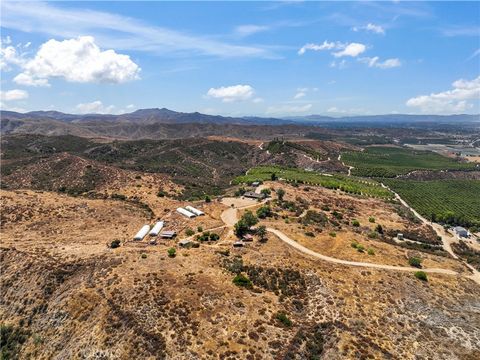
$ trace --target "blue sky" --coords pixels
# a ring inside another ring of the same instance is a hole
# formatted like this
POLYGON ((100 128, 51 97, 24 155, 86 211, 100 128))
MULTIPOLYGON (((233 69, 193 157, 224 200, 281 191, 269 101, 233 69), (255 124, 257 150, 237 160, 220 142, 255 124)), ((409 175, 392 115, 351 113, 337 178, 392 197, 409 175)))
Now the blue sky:
POLYGON ((231 115, 285 116, 315 114, 338 116, 357 114, 418 113, 478 113, 480 90, 480 2, 474 2, 125 2, 21 2, 3 1, 1 21, 1 103, 2 109, 25 111, 43 109, 79 113, 99 112, 108 113, 130 112, 138 108, 165 107, 179 111, 231 115))

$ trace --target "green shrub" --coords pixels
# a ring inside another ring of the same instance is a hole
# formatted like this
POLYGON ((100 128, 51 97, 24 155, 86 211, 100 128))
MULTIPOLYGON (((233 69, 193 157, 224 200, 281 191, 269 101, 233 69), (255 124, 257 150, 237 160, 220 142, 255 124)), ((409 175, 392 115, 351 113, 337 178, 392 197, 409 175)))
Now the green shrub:
POLYGON ((422 259, 418 257, 410 257, 408 260, 410 266, 417 267, 417 268, 421 268, 422 259))
POLYGON ((369 247, 367 251, 368 255, 375 255, 375 253, 374 249, 370 248, 369 247))
POLYGON ((113 240, 110 245, 110 249, 111 247, 112 249, 120 247, 120 245, 121 241, 117 239, 115 240, 113 240))
POLYGON ((210 237, 209 235, 210 241, 217 241, 221 238, 220 237, 218 234, 214 233, 210 233, 210 237))
POLYGON ((358 247, 359 243, 356 241, 352 241, 351 243, 351 247, 355 249, 358 247))
POLYGON ((232 280, 234 284, 240 287, 251 288, 252 288, 252 283, 250 279, 244 275, 240 273, 239 273, 232 280))
POLYGON ((427 274, 423 271, 416 271, 414 274, 415 277, 420 280, 424 281, 428 281, 428 279, 427 274))
POLYGON ((272 211, 270 207, 271 206, 265 205, 257 209, 256 214, 258 218, 264 219, 268 217, 272 216, 272 211))
POLYGON ((330 231, 329 236, 334 237, 336 237, 336 233, 335 232, 331 232, 330 231))
POLYGON ((361 226, 360 225, 359 221, 355 219, 355 220, 352 221, 352 226, 357 227, 361 226))
POLYGON ((369 237, 367 238, 374 239, 378 238, 378 233, 376 231, 373 231, 369 232, 367 236, 369 237))
POLYGON ((375 231, 380 234, 383 234, 384 230, 383 232, 383 227, 379 224, 375 227, 375 231))
POLYGON ((197 232, 202 232, 203 231, 203 227, 202 226, 198 226, 197 228, 197 232))
POLYGON ((205 197, 205 201, 206 203, 210 203, 211 201, 211 197, 207 195, 205 197))
POLYGON ((321 209, 324 211, 330 211, 330 207, 327 205, 322 205, 321 209))
POLYGON ((0 352, 0 359, 4 360, 13 359, 18 359, 18 353, 21 346, 28 340, 29 333, 21 328, 16 328, 10 325, 0 324, 0 341, 1 345, 0 352))
POLYGON ((142 252, 141 257, 142 259, 146 259, 147 258, 147 254, 143 253, 142 252))
POLYGON ((277 196, 280 201, 284 201, 283 200, 285 194, 285 190, 281 188, 279 188, 276 192, 277 196))
POLYGON ((370 223, 375 223, 375 218, 372 216, 370 216, 368 220, 369 220, 370 223))
POLYGON ((176 256, 176 249, 174 248, 170 248, 167 250, 168 256, 172 258, 176 256))
POLYGON ((158 197, 165 197, 166 195, 166 193, 164 191, 160 190, 157 194, 158 197))
POLYGON ((365 247, 363 246, 364 245, 358 244, 356 248, 358 252, 364 253, 363 252, 365 251, 365 247))
POLYGON ((185 230, 185 234, 188 236, 191 236, 195 234, 195 233, 192 229, 188 228, 185 230))
POLYGON ((284 312, 278 312, 275 317, 281 324, 287 327, 291 327, 292 326, 292 322, 284 312))
POLYGON ((310 237, 314 237, 315 235, 313 232, 309 231, 304 233, 306 234, 305 235, 310 237))

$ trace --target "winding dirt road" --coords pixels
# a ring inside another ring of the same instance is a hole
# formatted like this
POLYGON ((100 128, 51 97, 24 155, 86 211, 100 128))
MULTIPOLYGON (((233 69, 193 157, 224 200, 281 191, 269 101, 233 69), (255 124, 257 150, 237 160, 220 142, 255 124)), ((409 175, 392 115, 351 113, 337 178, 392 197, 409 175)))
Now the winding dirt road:
MULTIPOLYGON (((305 254, 321 260, 341 265, 361 267, 393 271, 414 272, 419 270, 418 268, 397 266, 381 264, 370 263, 351 261, 330 257, 311 250, 298 243, 279 230, 270 227, 265 229, 276 236, 282 241, 288 245, 305 254)), ((238 209, 244 209, 257 206, 262 203, 248 199, 226 198, 221 202, 230 207, 223 211, 220 217, 226 226, 233 227, 238 220, 238 209)), ((452 270, 437 268, 422 268, 421 270, 427 273, 433 273, 456 276, 460 276, 460 274, 452 270)), ((471 279, 480 285, 480 273, 467 264, 463 263, 472 271, 472 275, 464 276, 471 279)), ((456 255, 455 258, 459 259, 456 255)), ((420 217, 420 219, 426 219, 420 217)))

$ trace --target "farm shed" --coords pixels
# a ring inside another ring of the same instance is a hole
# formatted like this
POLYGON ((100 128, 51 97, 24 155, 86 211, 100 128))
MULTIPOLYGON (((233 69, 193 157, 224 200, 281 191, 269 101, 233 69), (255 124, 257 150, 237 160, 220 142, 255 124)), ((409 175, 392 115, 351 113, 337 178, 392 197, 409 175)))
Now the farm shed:
POLYGON ((192 218, 196 216, 195 214, 183 208, 177 208, 177 212, 189 218, 192 218))
POLYGON ((193 242, 187 239, 183 239, 185 240, 181 240, 179 243, 180 246, 183 247, 189 246, 189 245, 193 242))
POLYGON ((233 247, 243 247, 244 245, 245 244, 241 241, 236 241, 233 243, 233 247))
POLYGON ((265 198, 265 194, 261 193, 250 192, 246 192, 244 195, 244 197, 255 199, 263 199, 265 198))
POLYGON ((174 231, 162 231, 164 232, 160 233, 160 237, 165 238, 171 239, 175 237, 176 236, 176 232, 174 231))
POLYGON ((404 236, 403 233, 398 233, 397 235, 397 239, 400 240, 404 240, 404 236))
POLYGON ((254 183, 253 181, 251 185, 253 186, 251 187, 258 187, 260 184, 260 182, 256 181, 254 183))
POLYGON ((454 228, 455 233, 460 237, 468 237, 468 232, 465 228, 458 226, 454 228))
POLYGON ((164 222, 162 221, 158 221, 153 227, 149 233, 150 236, 158 236, 158 235, 162 229, 164 225, 164 222))
POLYGON ((242 240, 246 242, 250 242, 253 241, 253 236, 250 234, 245 234, 242 238, 242 240))
POLYGON ((191 206, 187 206, 184 208, 197 216, 205 215, 205 213, 200 210, 197 209, 191 206))
POLYGON ((134 237, 133 239, 136 240, 140 241, 146 236, 150 229, 150 226, 148 225, 144 225, 137 233, 134 237))

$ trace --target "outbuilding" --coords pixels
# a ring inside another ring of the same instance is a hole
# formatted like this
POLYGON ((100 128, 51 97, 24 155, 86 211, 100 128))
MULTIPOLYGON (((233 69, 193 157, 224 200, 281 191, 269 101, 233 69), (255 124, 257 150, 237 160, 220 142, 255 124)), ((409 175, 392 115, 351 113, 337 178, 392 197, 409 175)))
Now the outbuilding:
POLYGON ((185 247, 189 246, 192 242, 191 240, 185 239, 183 241, 182 239, 179 243, 179 246, 184 247, 185 247))
POLYGON ((150 226, 148 225, 144 225, 137 233, 134 237, 133 239, 139 241, 140 241, 146 236, 150 229, 150 226))
POLYGON ((191 206, 186 206, 185 209, 194 214, 197 216, 201 216, 206 214, 200 210, 197 209, 191 206))
POLYGON ((237 241, 233 243, 233 247, 243 247, 244 245, 245 244, 241 241, 237 241))
POLYGON ((398 233, 397 235, 397 239, 400 240, 404 240, 404 236, 403 233, 398 233))
POLYGON ((194 218, 196 215, 193 213, 183 208, 177 208, 177 212, 189 218, 194 218))
POLYGON ((258 181, 252 182, 252 187, 258 187, 260 184, 260 182, 258 181))
POLYGON ((175 231, 162 231, 164 232, 160 233, 160 237, 165 238, 171 239, 175 237, 177 235, 175 231))
POLYGON ((468 232, 465 228, 458 226, 454 228, 455 233, 460 237, 468 237, 468 232))
POLYGON ((246 242, 252 242, 253 240, 253 236, 250 234, 245 234, 244 236, 243 234, 242 240, 246 242))
POLYGON ((249 191, 250 192, 245 192, 244 197, 255 199, 260 199, 260 200, 264 199, 266 195, 263 193, 257 193, 249 191))
POLYGON ((151 236, 158 236, 158 235, 162 229, 164 225, 164 222, 162 221, 158 221, 153 227, 150 231, 149 234, 151 236))

